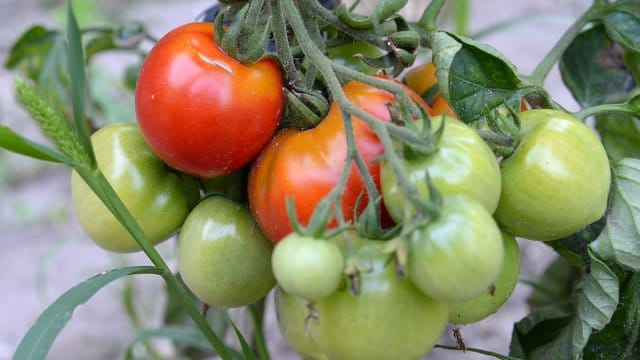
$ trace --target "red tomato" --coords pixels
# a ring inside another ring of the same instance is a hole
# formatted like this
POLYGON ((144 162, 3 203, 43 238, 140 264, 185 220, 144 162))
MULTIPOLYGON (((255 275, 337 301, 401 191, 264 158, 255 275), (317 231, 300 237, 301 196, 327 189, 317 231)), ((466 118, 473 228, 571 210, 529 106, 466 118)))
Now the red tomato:
MULTIPOLYGON (((292 231, 286 209, 286 198, 293 198, 299 222, 307 224, 316 206, 337 184, 344 169, 347 150, 342 114, 337 103, 333 102, 325 119, 315 128, 303 131, 290 129, 279 132, 263 151, 250 170, 248 189, 250 205, 255 218, 265 234, 274 244, 292 231)), ((384 121, 388 121, 390 117, 387 105, 394 102, 394 96, 389 92, 357 82, 349 82, 343 89, 348 99, 359 108, 384 121)), ((351 117, 357 148, 373 177, 376 186, 380 192, 380 163, 373 161, 384 153, 384 149, 376 135, 364 121, 356 117, 351 117)), ((342 210, 346 220, 352 220, 358 196, 364 194, 358 211, 362 211, 368 202, 362 176, 353 163, 342 196, 342 210)), ((414 92, 407 88, 411 95, 422 106, 429 108, 414 92)))
POLYGON ((135 97, 137 118, 144 136, 158 156, 171 166, 186 173, 203 177, 212 177, 228 174, 250 162, 268 142, 275 132, 284 107, 284 98, 282 88, 282 75, 277 63, 271 60, 263 60, 251 65, 244 65, 228 55, 216 44, 213 35, 213 23, 191 23, 177 28, 165 35, 151 50, 142 67, 137 83, 135 97))

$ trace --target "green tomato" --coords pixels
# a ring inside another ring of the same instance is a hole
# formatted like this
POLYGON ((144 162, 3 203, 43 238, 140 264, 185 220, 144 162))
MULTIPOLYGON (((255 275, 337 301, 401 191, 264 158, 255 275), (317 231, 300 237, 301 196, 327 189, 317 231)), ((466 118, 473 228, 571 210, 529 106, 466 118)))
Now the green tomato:
POLYGON ((407 273, 416 285, 427 295, 439 301, 456 302, 468 300, 481 294, 496 280, 503 264, 504 250, 500 231, 495 221, 483 206, 475 200, 459 195, 443 196, 443 203, 438 217, 425 225, 417 227, 408 233, 409 251, 407 263, 407 273))
POLYGON ((344 260, 339 247, 333 242, 300 235, 292 232, 277 244, 272 255, 272 266, 275 277, 279 285, 286 291, 292 294, 310 300, 318 300, 327 296, 335 291, 343 277, 344 260))
POLYGON ((324 355, 307 330, 307 318, 309 314, 308 301, 294 295, 288 293, 278 286, 275 291, 274 302, 275 300, 276 317, 279 329, 283 338, 290 348, 305 359, 310 360, 328 360, 327 356, 324 355))
MULTIPOLYGON (((189 212, 189 201, 194 197, 186 188, 182 177, 176 173, 168 172, 166 166, 153 152, 144 140, 138 127, 133 124, 118 123, 106 126, 94 133, 91 138, 98 166, 113 188, 144 232, 151 243, 156 244, 166 239, 178 230, 189 212)), ((139 245, 75 171, 71 174, 71 194, 76 216, 83 230, 102 248, 116 252, 131 252, 140 250, 139 245)))
POLYGON ((179 272, 188 288, 206 304, 227 307, 237 307, 254 303, 266 295, 276 283, 271 268, 270 261, 272 246, 260 230, 246 207, 226 198, 218 196, 211 196, 200 202, 188 216, 179 235, 177 255, 179 272))
POLYGON ((520 252, 518 244, 513 236, 502 231, 502 235, 504 250, 504 263, 496 281, 486 289, 479 295, 467 301, 452 303, 449 312, 449 322, 456 324, 466 324, 479 321, 489 316, 494 313, 507 302, 513 291, 517 283, 520 267, 520 252))
MULTIPOLYGON (((492 214, 495 210, 500 197, 501 187, 501 178, 499 164, 491 150, 475 131, 465 124, 455 118, 445 117, 444 131, 438 143, 438 150, 435 154, 413 158, 406 158, 402 160, 403 169, 409 180, 424 198, 429 198, 429 193, 426 178, 427 171, 434 186, 444 195, 451 195, 458 194, 465 195, 478 201, 492 214)), ((383 199, 390 214, 395 221, 400 223, 404 217, 405 206, 410 205, 406 200, 396 175, 389 163, 384 161, 381 168, 381 180, 383 199)), ((441 124, 443 117, 438 116, 431 119, 431 126, 434 132, 441 124)))
POLYGON ((436 301, 425 295, 406 277, 398 279, 394 263, 388 261, 390 255, 383 250, 386 242, 366 240, 352 245, 350 253, 351 259, 355 258, 364 270, 360 274, 358 295, 354 295, 349 287, 345 287, 338 290, 331 295, 314 303, 318 318, 309 320, 309 332, 314 342, 329 359, 371 360, 380 359, 418 359, 431 349, 443 332, 448 320, 448 304, 436 301))
POLYGON ((502 162, 502 192, 495 216, 496 220, 508 231, 516 236, 544 241, 560 239, 576 232, 583 227, 601 218, 606 209, 611 177, 609 163, 605 150, 593 131, 584 124, 569 114, 555 110, 531 110, 520 113, 521 133, 522 139, 512 155, 502 162))

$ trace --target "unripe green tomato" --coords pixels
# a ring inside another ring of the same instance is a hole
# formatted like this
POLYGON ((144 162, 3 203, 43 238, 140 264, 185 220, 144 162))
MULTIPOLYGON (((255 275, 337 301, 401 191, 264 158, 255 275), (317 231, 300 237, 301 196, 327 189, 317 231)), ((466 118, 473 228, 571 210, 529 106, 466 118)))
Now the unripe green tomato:
POLYGON ((502 268, 504 251, 500 230, 491 216, 483 206, 475 200, 459 195, 443 196, 443 203, 438 217, 428 224, 417 227, 408 234, 409 250, 407 265, 407 273, 419 289, 436 300, 450 302, 458 302, 471 299, 481 294, 496 280, 502 268))
POLYGON ((334 242, 291 233, 277 244, 272 255, 272 266, 275 277, 279 285, 286 291, 294 295, 302 297, 308 300, 318 300, 327 296, 335 291, 343 278, 344 259, 339 247, 334 242))
POLYGON ((398 278, 394 262, 388 262, 389 254, 384 251, 385 242, 369 240, 364 240, 350 252, 357 258, 364 269, 360 274, 358 295, 354 295, 349 287, 341 288, 329 296, 316 302, 317 319, 309 319, 310 335, 317 345, 329 359, 369 360, 384 359, 418 359, 430 350, 443 333, 448 320, 448 304, 436 301, 425 295, 406 277, 398 278))
POLYGON ((276 316, 279 329, 283 338, 292 350, 307 360, 328 360, 327 356, 323 354, 307 330, 307 318, 310 312, 309 308, 307 307, 308 301, 294 295, 288 293, 278 286, 275 291, 275 300, 276 316))
POLYGON ((254 303, 266 295, 275 286, 275 280, 272 272, 270 259, 272 251, 272 245, 261 232, 246 207, 226 198, 218 196, 211 196, 201 201, 188 216, 179 235, 177 255, 179 272, 188 288, 206 304, 225 307, 237 307, 254 303))
MULTIPOLYGON (((476 132, 468 126, 457 119, 445 117, 444 131, 437 145, 438 149, 435 154, 427 155, 417 158, 406 158, 402 160, 402 166, 409 180, 424 198, 429 198, 429 193, 426 181, 426 173, 428 172, 434 186, 444 195, 451 195, 458 194, 465 195, 478 201, 491 213, 495 210, 500 197, 501 187, 501 178, 499 164, 491 150, 476 132)), ((404 217, 405 206, 408 205, 396 175, 388 161, 383 161, 381 169, 381 179, 383 199, 390 214, 395 221, 400 223, 404 217)), ((431 125, 433 132, 441 125, 443 116, 436 116, 431 119, 431 125)))
POLYGON ((592 130, 571 115, 560 111, 539 109, 521 112, 519 116, 522 140, 513 153, 502 162, 502 194, 495 215, 496 220, 509 232, 518 237, 546 241, 560 239, 576 232, 583 227, 601 218, 606 209, 611 177, 609 162, 603 146, 592 130))
POLYGON ((504 261, 502 269, 495 282, 481 294, 469 300, 462 302, 452 303, 449 312, 449 322, 456 324, 466 324, 479 321, 489 316, 494 313, 507 302, 516 286, 520 269, 520 252, 518 244, 513 236, 502 231, 502 236, 504 248, 504 261))
MULTIPOLYGON (((178 230, 189 212, 189 199, 192 199, 179 175, 168 171, 165 165, 153 152, 144 140, 138 127, 133 124, 120 123, 106 126, 94 133, 91 138, 98 166, 122 201, 144 232, 151 243, 156 244, 166 239, 178 230)), ((71 194, 76 216, 83 230, 102 248, 116 252, 131 252, 140 250, 139 245, 75 171, 71 175, 71 194)))

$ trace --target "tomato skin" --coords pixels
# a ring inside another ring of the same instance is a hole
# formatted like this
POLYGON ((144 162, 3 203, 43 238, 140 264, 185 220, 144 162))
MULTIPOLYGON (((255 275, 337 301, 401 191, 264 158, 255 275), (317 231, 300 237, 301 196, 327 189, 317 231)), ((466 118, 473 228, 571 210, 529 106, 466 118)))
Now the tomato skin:
POLYGON ((344 260, 341 252, 336 244, 327 240, 317 239, 295 233, 291 233, 284 238, 276 246, 272 255, 272 267, 278 284, 288 292, 312 301, 321 299, 334 292, 339 285, 343 277, 344 260))
POLYGON ((221 196, 211 196, 201 201, 191 212, 187 218, 179 235, 177 255, 179 271, 187 287, 206 304, 227 307, 236 307, 251 304, 263 297, 274 287, 275 281, 271 268, 270 261, 272 246, 257 227, 248 209, 242 205, 221 196))
MULTIPOLYGON (((106 126, 95 132, 91 138, 98 166, 124 204, 141 227, 150 242, 155 245, 166 239, 178 230, 189 212, 189 202, 192 194, 188 192, 178 174, 168 172, 165 166, 149 147, 135 124, 120 123, 106 126)), ((76 216, 83 230, 101 247, 107 250, 117 252, 132 252, 141 250, 140 246, 74 170, 71 176, 71 194, 76 216)))
POLYGON ((438 217, 424 226, 418 227, 407 234, 410 246, 406 272, 419 289, 429 296, 439 301, 456 302, 468 300, 479 295, 495 281, 502 268, 504 251, 500 230, 491 216, 481 204, 474 200, 461 195, 443 196, 443 204, 438 217))
MULTIPOLYGON (((462 194, 477 200, 491 213, 495 211, 500 197, 501 189, 501 175, 498 161, 491 150, 477 133, 471 128, 457 119, 444 117, 444 132, 437 145, 438 149, 436 153, 417 158, 408 158, 402 159, 402 166, 409 180, 424 198, 429 198, 429 191, 426 182, 426 173, 428 172, 434 186, 444 195, 462 194)), ((403 191, 398 182, 397 177, 391 166, 387 161, 383 161, 381 169, 381 179, 383 199, 391 216, 396 222, 400 223, 404 216, 406 201, 403 191)), ((443 117, 437 116, 431 119, 431 127, 434 132, 442 125, 443 117)))
POLYGON ((307 323, 306 319, 309 313, 309 309, 307 307, 308 301, 304 299, 286 292, 281 287, 277 286, 274 292, 274 296, 276 315, 279 330, 283 338, 292 350, 307 360, 328 360, 329 358, 323 353, 307 331, 307 323))
POLYGON ((603 146, 592 130, 571 115, 560 111, 538 109, 520 113, 521 132, 522 140, 512 155, 504 160, 501 165, 503 187, 499 204, 495 214, 496 220, 513 235, 530 239, 549 241, 566 237, 602 217, 606 209, 611 177, 608 159, 603 146))
MULTIPOLYGON (((254 216, 268 238, 275 244, 292 231, 286 209, 286 198, 293 198, 298 219, 301 224, 307 224, 317 204, 337 185, 344 168, 347 151, 347 145, 341 111, 337 103, 333 102, 327 115, 315 128, 303 131, 288 129, 277 133, 257 159, 250 170, 248 186, 249 202, 254 216)), ((343 89, 348 99, 356 106, 381 120, 387 121, 391 118, 386 104, 394 102, 392 93, 357 82, 349 82, 343 89)), ((380 190, 380 164, 374 160, 384 153, 384 149, 377 137, 364 121, 356 117, 352 117, 352 125, 357 149, 372 176, 378 190, 380 190)), ((357 201, 361 194, 365 192, 358 211, 362 211, 367 205, 367 198, 362 177, 353 163, 342 196, 341 204, 346 220, 352 220, 357 201)), ((416 94, 407 89, 417 101, 420 102, 416 94)), ((420 103, 427 109, 426 104, 420 103)))
POLYGON ((171 166, 186 173, 207 178, 228 174, 248 163, 258 154, 275 132, 284 107, 281 70, 273 60, 264 60, 245 66, 226 54, 216 44, 213 37, 213 23, 192 23, 178 27, 159 40, 145 59, 138 79, 135 94, 136 115, 144 136, 158 156, 171 166))
POLYGON ((449 314, 449 322, 456 324, 467 324, 479 321, 493 314, 506 303, 514 290, 517 284, 520 268, 520 252, 518 244, 513 236, 503 231, 502 236, 504 248, 504 263, 499 275, 492 287, 484 291, 479 295, 469 300, 461 302, 451 303, 449 314))
POLYGON ((368 359, 418 359, 430 350, 444 331, 448 318, 448 304, 433 300, 416 288, 409 278, 405 277, 398 279, 394 263, 388 261, 388 254, 383 251, 386 242, 370 240, 366 240, 356 245, 355 256, 367 270, 360 274, 360 293, 354 296, 347 286, 314 304, 319 318, 309 320, 309 331, 312 339, 329 359, 368 359))

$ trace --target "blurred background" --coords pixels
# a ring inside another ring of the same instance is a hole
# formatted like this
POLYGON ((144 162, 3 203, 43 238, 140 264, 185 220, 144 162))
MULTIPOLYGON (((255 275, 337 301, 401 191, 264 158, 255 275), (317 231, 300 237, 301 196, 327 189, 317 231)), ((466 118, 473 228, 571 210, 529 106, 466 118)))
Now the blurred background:
MULTIPOLYGON (((64 166, 40 162, 0 150, 0 330, 0 359, 9 359, 20 340, 42 311, 61 294, 82 280, 106 270, 123 266, 149 264, 144 255, 114 255, 97 248, 80 230, 70 205, 69 182, 70 170, 64 166)), ((159 325, 167 302, 162 281, 152 275, 121 280, 104 289, 77 311, 52 348, 48 359, 121 359, 139 330, 159 325)), ((522 75, 531 72, 575 18, 591 4, 586 0, 490 1, 470 0, 466 19, 457 22, 470 35, 481 34, 479 39, 495 47, 511 59, 522 75), (488 32, 483 31, 508 20, 515 22, 488 32)), ((79 0, 73 2, 81 27, 143 22, 152 35, 159 37, 176 26, 191 21, 215 2, 198 0, 136 1, 99 1, 79 0)), ((520 241, 522 252, 522 281, 508 304, 495 315, 480 323, 464 326, 461 331, 468 345, 507 354, 512 325, 527 313, 527 299, 532 287, 524 283, 538 276, 556 257, 543 243, 520 241)), ((139 59, 135 55, 111 53, 95 57, 89 70, 92 86, 90 90, 103 121, 135 121, 132 94, 122 80, 122 73, 139 59)), ((41 24, 48 28, 64 29, 67 2, 55 0, 0 1, 0 58, 4 64, 12 44, 33 24, 41 24)), ((13 80, 18 74, 3 68, 0 72, 0 123, 36 140, 43 139, 24 111, 14 101, 13 80)), ((273 359, 296 359, 279 337, 273 310, 268 308, 266 334, 273 359)), ((577 108, 555 69, 546 83, 547 89, 559 103, 571 110, 577 108)), ((484 356, 436 349, 426 359, 480 359, 484 356)), ((421 13, 428 1, 411 0, 404 14, 410 19, 421 13)), ((178 356, 169 343, 157 342, 157 356, 174 359, 178 356)), ((452 7, 443 18, 443 24, 453 30, 459 15, 452 7)), ((161 253, 173 264, 174 240, 160 244, 161 253)), ((441 340, 442 345, 455 343, 449 330, 441 340)), ((363 12, 370 5, 371 1, 362 1, 363 12)), ((428 61, 426 55, 417 62, 428 61)))

